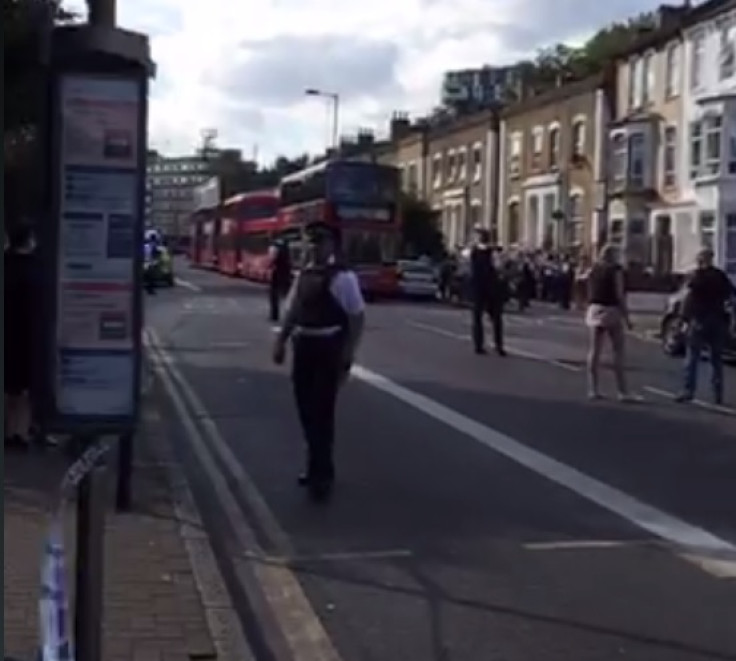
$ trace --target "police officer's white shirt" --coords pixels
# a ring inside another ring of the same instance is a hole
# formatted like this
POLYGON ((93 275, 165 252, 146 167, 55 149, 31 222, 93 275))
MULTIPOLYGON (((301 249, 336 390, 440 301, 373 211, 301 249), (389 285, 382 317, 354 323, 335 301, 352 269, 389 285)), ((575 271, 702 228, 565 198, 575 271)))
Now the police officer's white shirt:
MULTIPOLYGON (((366 305, 360 287, 357 275, 354 271, 345 269, 337 272, 332 279, 330 286, 330 293, 348 316, 357 316, 364 313, 366 305)), ((306 333, 310 334, 329 335, 340 331, 339 326, 322 329, 312 329, 308 331, 297 326, 294 331, 295 334, 306 333)), ((297 276, 287 297, 285 307, 287 316, 293 307, 299 281, 299 276, 297 276)))

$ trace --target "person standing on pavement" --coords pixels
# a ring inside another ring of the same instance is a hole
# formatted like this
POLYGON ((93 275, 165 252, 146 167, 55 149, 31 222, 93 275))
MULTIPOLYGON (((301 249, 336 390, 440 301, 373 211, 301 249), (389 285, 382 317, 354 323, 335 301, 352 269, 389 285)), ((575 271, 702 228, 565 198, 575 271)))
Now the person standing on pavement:
POLYGON ((282 298, 288 290, 291 284, 292 268, 291 258, 288 245, 285 241, 279 240, 274 243, 270 250, 270 255, 271 269, 269 281, 269 297, 270 319, 273 323, 278 323, 280 316, 280 303, 282 298))
POLYGON ((38 265, 34 254, 35 244, 33 231, 30 224, 23 223, 10 229, 8 234, 9 245, 4 255, 4 303, 6 312, 4 326, 4 379, 6 423, 5 428, 5 447, 28 448, 32 425, 31 390, 34 373, 34 358, 37 354, 36 336, 39 331, 37 321, 38 303, 40 292, 38 288, 38 265))
POLYGON ((355 272, 340 264, 336 257, 337 237, 330 229, 318 224, 308 227, 309 259, 292 285, 286 303, 283 323, 274 346, 273 357, 276 364, 283 364, 288 341, 292 339, 292 380, 297 409, 307 448, 306 472, 299 476, 299 484, 307 487, 314 499, 323 500, 331 494, 335 477, 334 458, 336 400, 340 387, 348 377, 363 332, 365 304, 355 272))
POLYGON ((697 266, 688 283, 686 296, 683 302, 683 317, 686 325, 687 351, 684 368, 684 381, 682 390, 676 399, 683 403, 692 401, 697 387, 698 368, 704 349, 708 350, 712 372, 712 390, 713 400, 716 405, 722 405, 724 394, 724 383, 722 355, 728 332, 728 317, 726 306, 734 295, 734 287, 725 272, 713 265, 713 250, 703 248, 698 255, 697 266))
POLYGON ((490 244, 490 232, 484 228, 477 228, 477 241, 470 251, 470 288, 472 308, 472 336, 475 353, 481 355, 486 354, 483 319, 487 314, 493 327, 494 344, 496 352, 499 356, 505 356, 503 326, 503 307, 506 299, 504 284, 496 268, 493 248, 490 244))
POLYGON ((627 304, 623 269, 619 263, 617 247, 610 244, 602 247, 597 263, 592 267, 588 279, 588 306, 585 319, 586 324, 590 330, 590 341, 587 361, 588 381, 588 397, 594 400, 602 397, 599 385, 599 376, 601 356, 606 338, 610 339, 613 355, 613 364, 619 401, 640 401, 640 397, 631 394, 627 384, 625 364, 625 339, 626 327, 631 328, 627 304))

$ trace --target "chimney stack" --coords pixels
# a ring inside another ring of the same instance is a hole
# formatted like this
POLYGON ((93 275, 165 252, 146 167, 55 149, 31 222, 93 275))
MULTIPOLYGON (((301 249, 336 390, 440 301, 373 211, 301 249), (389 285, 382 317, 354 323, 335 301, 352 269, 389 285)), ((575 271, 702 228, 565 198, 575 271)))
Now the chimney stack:
POLYGON ((409 119, 408 114, 400 112, 395 112, 392 117, 390 123, 390 138, 392 142, 394 142, 402 139, 411 133, 411 123, 409 119))

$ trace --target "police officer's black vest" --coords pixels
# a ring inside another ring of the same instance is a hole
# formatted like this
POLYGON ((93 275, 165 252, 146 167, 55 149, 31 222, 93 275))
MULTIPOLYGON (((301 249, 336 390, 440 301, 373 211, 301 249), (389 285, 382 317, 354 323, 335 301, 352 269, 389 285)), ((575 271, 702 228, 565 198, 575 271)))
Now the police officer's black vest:
POLYGON ((347 326, 347 314, 332 294, 330 289, 335 276, 345 268, 337 265, 326 265, 305 267, 300 273, 297 285, 295 300, 295 322, 297 326, 308 329, 317 329, 338 326, 345 330, 347 326))

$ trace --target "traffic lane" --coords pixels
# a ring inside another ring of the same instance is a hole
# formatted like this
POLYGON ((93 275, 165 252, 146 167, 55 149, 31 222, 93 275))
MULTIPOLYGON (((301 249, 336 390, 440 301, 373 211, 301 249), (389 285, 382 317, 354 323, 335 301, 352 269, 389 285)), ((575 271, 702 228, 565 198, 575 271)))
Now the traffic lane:
POLYGON ((736 540, 736 486, 732 479, 736 461, 736 445, 733 418, 656 399, 637 405, 588 401, 585 397, 584 375, 539 360, 520 357, 474 356, 469 340, 461 335, 438 334, 425 328, 401 324, 399 319, 386 319, 366 336, 361 352, 361 363, 381 374, 585 472, 673 514, 736 540))
POLYGON ((607 659, 624 649, 633 660, 716 658, 734 649, 729 631, 699 604, 708 603, 725 614, 731 596, 722 586, 645 539, 622 520, 533 475, 451 430, 439 430, 434 422, 362 384, 350 384, 340 405, 340 482, 335 501, 325 510, 308 504, 292 480, 300 462, 299 434, 286 378, 269 364, 270 334, 252 313, 230 317, 228 325, 207 314, 191 316, 163 341, 294 542, 296 553, 291 562, 346 659, 430 658, 440 647, 450 650, 454 658, 478 661, 497 655, 510 659, 607 659), (602 548, 555 547, 559 541, 618 541, 602 548), (216 347, 237 342, 242 346, 223 352, 216 347))
MULTIPOLYGON (((543 360, 568 364, 572 371, 584 372, 588 347, 588 330, 580 319, 573 317, 547 316, 539 314, 530 315, 513 313, 504 316, 508 346, 520 353, 535 356, 543 360)), ((644 340, 630 333, 627 339, 627 364, 629 377, 633 387, 650 395, 672 397, 681 389, 682 377, 682 361, 664 355, 657 340, 644 340)), ((428 325, 454 333, 468 333, 469 316, 449 309, 428 307, 405 308, 402 317, 409 323, 428 325)), ((726 370, 727 386, 725 400, 726 406, 736 410, 736 387, 728 387, 730 380, 736 378, 736 370, 729 366, 726 370)), ((704 363, 702 367, 699 393, 702 400, 707 403, 711 400, 709 389, 710 367, 704 363)), ((610 358, 605 354, 603 364, 610 364, 610 358)))

